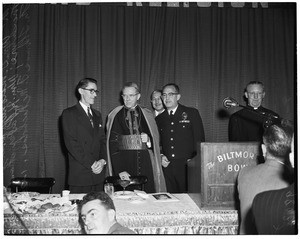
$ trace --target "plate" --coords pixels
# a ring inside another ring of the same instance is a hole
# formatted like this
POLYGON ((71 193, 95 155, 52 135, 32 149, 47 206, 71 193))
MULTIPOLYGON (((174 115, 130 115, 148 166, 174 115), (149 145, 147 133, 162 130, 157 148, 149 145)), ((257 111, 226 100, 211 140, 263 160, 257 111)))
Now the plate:
POLYGON ((134 203, 141 203, 146 202, 146 199, 143 198, 139 196, 136 195, 128 199, 129 202, 134 203))
POLYGON ((125 192, 121 191, 118 191, 114 193, 114 197, 121 198, 125 198, 123 199, 127 198, 130 198, 135 195, 135 193, 131 191, 123 191, 125 192))

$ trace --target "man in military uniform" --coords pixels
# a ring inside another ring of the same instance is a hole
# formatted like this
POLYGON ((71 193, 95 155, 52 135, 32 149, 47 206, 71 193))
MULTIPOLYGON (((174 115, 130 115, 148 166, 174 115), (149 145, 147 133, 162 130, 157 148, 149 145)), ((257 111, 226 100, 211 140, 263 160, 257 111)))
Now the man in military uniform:
POLYGON ((162 93, 162 97, 166 110, 155 118, 157 123, 158 129, 160 133, 162 150, 162 164, 168 192, 175 193, 182 193, 187 192, 187 161, 194 157, 197 152, 197 142, 205 142, 205 137, 202 120, 197 109, 185 106, 178 103, 181 96, 177 85, 173 83, 169 83, 163 87, 162 93))

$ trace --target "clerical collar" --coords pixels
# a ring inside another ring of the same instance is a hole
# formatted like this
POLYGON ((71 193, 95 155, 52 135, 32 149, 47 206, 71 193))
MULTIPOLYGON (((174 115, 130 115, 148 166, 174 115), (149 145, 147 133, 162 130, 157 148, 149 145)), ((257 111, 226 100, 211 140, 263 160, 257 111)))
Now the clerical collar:
POLYGON ((171 111, 173 112, 173 116, 174 115, 178 107, 178 104, 174 109, 170 109, 170 111, 168 108, 168 112, 169 116, 171 111))
POLYGON ((127 110, 133 111, 134 110, 138 107, 137 106, 136 104, 134 107, 129 108, 124 105, 124 108, 127 110))
MULTIPOLYGON (((80 101, 79 102, 80 104, 86 113, 87 115, 88 113, 88 107, 91 109, 91 106, 86 106, 85 104, 80 101)), ((92 110, 89 111, 91 111, 91 115, 92 114, 92 110)))
POLYGON ((256 108, 255 108, 250 105, 247 106, 255 110, 257 110, 262 106, 260 106, 256 108))

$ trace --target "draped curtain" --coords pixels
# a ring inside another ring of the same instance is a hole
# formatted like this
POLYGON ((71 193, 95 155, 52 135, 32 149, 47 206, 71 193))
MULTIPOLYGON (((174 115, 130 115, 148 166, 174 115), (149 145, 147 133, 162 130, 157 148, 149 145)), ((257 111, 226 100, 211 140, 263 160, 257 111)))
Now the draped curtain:
POLYGON ((205 7, 173 7, 129 6, 119 3, 103 4, 99 3, 89 5, 67 4, 3 4, 3 157, 4 185, 7 185, 12 177, 55 177, 56 183, 53 192, 59 192, 65 187, 67 171, 66 151, 63 140, 60 119, 62 110, 77 103, 74 92, 77 82, 84 77, 91 77, 97 79, 99 92, 94 108, 101 111, 104 123, 108 113, 120 103, 120 91, 123 84, 129 80, 140 84, 141 94, 140 104, 150 108, 150 95, 153 90, 171 82, 178 84, 181 90, 181 103, 198 109, 203 120, 207 142, 228 142, 227 129, 229 116, 238 109, 224 109, 221 102, 227 95, 235 98, 240 104, 244 104, 243 95, 245 85, 252 80, 262 81, 265 85, 266 95, 263 105, 279 113, 281 117, 295 121, 296 68, 296 3, 269 3, 267 7, 247 5, 243 7, 234 7, 228 4, 205 7))

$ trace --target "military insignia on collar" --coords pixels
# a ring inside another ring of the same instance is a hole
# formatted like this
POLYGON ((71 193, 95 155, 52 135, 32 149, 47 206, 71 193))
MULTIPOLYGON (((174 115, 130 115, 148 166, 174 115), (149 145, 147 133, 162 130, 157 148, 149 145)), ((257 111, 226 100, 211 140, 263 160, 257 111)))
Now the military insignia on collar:
POLYGON ((190 123, 190 120, 187 120, 188 116, 189 115, 185 112, 183 112, 182 115, 182 120, 178 122, 181 123, 190 123))

